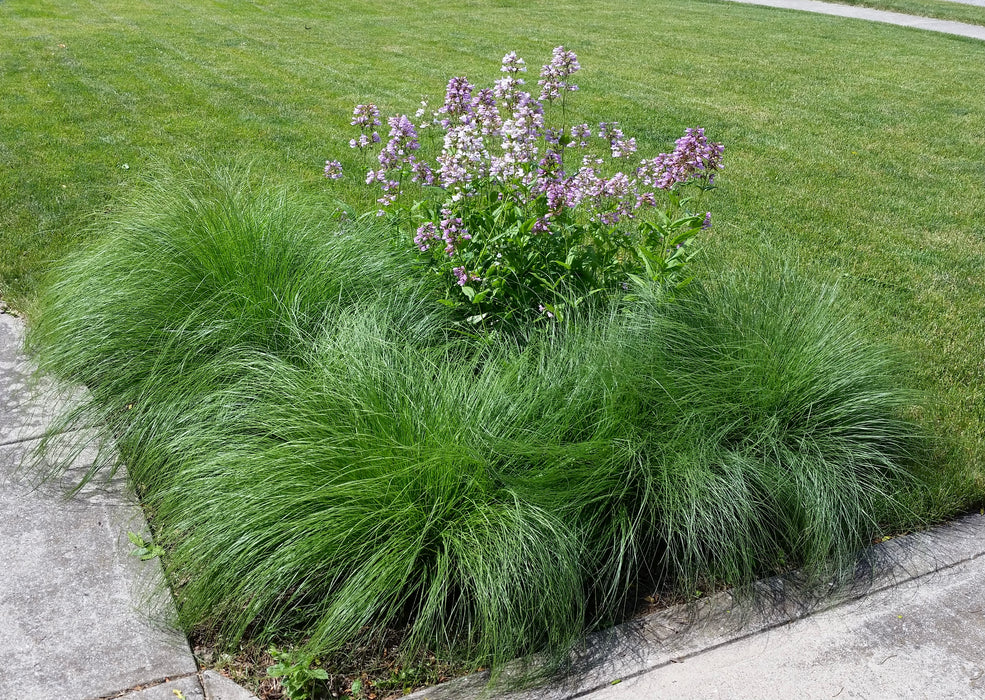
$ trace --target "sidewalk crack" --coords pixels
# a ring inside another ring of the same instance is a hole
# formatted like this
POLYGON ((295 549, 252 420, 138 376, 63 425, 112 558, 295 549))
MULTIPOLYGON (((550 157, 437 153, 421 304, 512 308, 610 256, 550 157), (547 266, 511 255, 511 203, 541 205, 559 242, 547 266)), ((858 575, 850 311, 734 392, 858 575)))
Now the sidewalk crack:
POLYGON ((165 676, 159 679, 144 682, 123 690, 104 695, 93 696, 84 700, 113 700, 117 698, 121 698, 131 693, 137 692, 152 688, 169 683, 190 678, 195 678, 204 698, 204 690, 199 673, 197 671, 182 674, 165 676))

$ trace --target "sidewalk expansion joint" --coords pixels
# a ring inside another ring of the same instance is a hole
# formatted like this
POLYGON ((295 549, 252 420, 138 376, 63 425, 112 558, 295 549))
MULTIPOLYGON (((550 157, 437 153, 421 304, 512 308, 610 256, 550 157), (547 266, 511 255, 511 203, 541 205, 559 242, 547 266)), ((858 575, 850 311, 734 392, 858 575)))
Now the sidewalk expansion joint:
POLYGON ((39 440, 45 437, 49 433, 43 432, 38 434, 33 434, 26 436, 15 438, 0 438, 0 447, 20 444, 21 443, 39 440))
POLYGON ((128 694, 141 691, 169 683, 194 677, 202 687, 202 681, 199 671, 176 675, 166 676, 155 680, 144 682, 123 690, 106 695, 94 696, 85 700, 111 700, 124 697, 128 694))
POLYGON ((12 445, 16 445, 21 443, 40 440, 47 438, 52 438, 77 432, 82 432, 92 428, 77 427, 69 428, 55 430, 47 429, 43 430, 39 433, 33 433, 29 435, 13 438, 0 437, 0 447, 12 445))
MULTIPOLYGON (((0 438, 0 447, 5 447, 8 445, 18 445, 24 442, 30 442, 35 440, 39 440, 50 435, 48 432, 41 432, 14 438, 0 438)), ((60 435, 64 433, 53 433, 56 435, 60 435)))

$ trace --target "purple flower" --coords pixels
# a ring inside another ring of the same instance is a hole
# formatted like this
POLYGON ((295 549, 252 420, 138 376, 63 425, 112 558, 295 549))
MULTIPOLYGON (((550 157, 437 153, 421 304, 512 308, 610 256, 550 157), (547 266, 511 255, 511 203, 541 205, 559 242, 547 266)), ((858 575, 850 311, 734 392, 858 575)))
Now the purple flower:
POLYGON ((375 131, 370 134, 362 133, 358 139, 350 139, 349 144, 350 148, 356 148, 363 150, 367 148, 372 144, 379 143, 380 141, 380 135, 375 131))
POLYGON ((408 158, 411 169, 412 176, 411 178, 412 182, 419 183, 431 186, 436 185, 436 177, 433 171, 427 162, 418 160, 412 156, 408 158))
POLYGON ((648 185, 662 189, 669 189, 679 183, 684 183, 694 179, 704 179, 710 184, 714 177, 714 173, 722 168, 723 144, 708 142, 702 128, 687 128, 684 136, 677 140, 674 151, 669 154, 661 154, 651 160, 643 160, 636 173, 648 185))
POLYGON ((501 72, 505 72, 510 74, 515 75, 521 72, 526 72, 525 62, 522 58, 518 57, 515 51, 512 51, 505 55, 502 60, 501 72))
POLYGON ((420 149, 416 130, 414 126, 406 115, 398 115, 387 120, 390 127, 389 139, 379 154, 378 159, 380 164, 384 170, 394 169, 405 163, 411 152, 420 149))
POLYGON ((469 281, 482 281, 482 279, 473 274, 467 273, 464 266, 452 268, 452 272, 456 277, 458 285, 464 287, 469 281))
POLYGON ((447 85, 445 101, 442 107, 437 112, 448 116, 439 123, 444 128, 449 128, 453 118, 457 117, 460 122, 464 123, 469 121, 473 112, 473 105, 472 93, 474 86, 464 77, 453 77, 447 85))
POLYGON ((607 123, 603 122, 599 124, 599 136, 609 141, 610 149, 613 158, 627 157, 636 152, 637 148, 635 138, 626 138, 623 133, 618 127, 618 122, 607 123))
POLYGON ((339 179, 343 177, 342 164, 336 160, 328 160, 325 165, 324 172, 325 176, 329 179, 339 179))
POLYGON ((565 185, 568 180, 550 180, 539 183, 539 191, 546 196, 548 212, 548 217, 560 213, 567 206, 568 198, 568 191, 565 185))
POLYGON ((438 172, 441 186, 447 188, 466 186, 476 179, 486 175, 486 164, 489 158, 480 129, 473 123, 466 123, 449 128, 444 137, 443 149, 437 160, 439 165, 438 172))
POLYGON ((422 252, 427 251, 430 247, 430 242, 440 239, 436 232, 436 225, 432 222, 424 222, 417 230, 414 242, 422 252))
POLYGON ((457 249, 461 241, 471 240, 471 236, 462 226, 462 221, 460 217, 454 217, 451 209, 443 208, 441 213, 444 218, 440 221, 441 239, 446 243, 445 251, 449 256, 453 256, 457 249))
POLYGON ((563 178, 564 174, 561 155, 553 151, 548 151, 539 162, 537 174, 539 182, 544 183, 550 180, 558 180, 563 178))
POLYGON ((481 126, 481 133, 485 136, 491 135, 498 136, 503 123, 493 90, 486 88, 479 91, 476 95, 473 101, 473 111, 481 126))
POLYGON ((549 102, 558 98, 564 91, 577 91, 577 86, 569 82, 568 78, 580 69, 580 65, 574 52, 568 51, 562 46, 558 46, 553 50, 551 62, 543 66, 540 73, 541 79, 537 82, 541 89, 540 100, 549 102))
POLYGON ((356 106, 353 112, 354 116, 350 123, 354 126, 358 126, 362 129, 366 127, 372 128, 381 124, 379 111, 375 104, 361 104, 356 106))
POLYGON ((503 152, 502 156, 491 158, 490 173, 502 181, 515 180, 529 184, 532 177, 527 165, 536 162, 538 153, 537 141, 543 131, 544 125, 543 107, 539 101, 532 99, 528 93, 522 92, 517 95, 517 99, 510 116, 503 120, 501 131, 501 147, 503 152))
POLYGON ((579 139, 579 147, 584 148, 588 145, 586 140, 591 136, 591 131, 588 124, 584 123, 579 125, 575 125, 571 127, 570 135, 572 140, 579 139))
POLYGON ((712 225, 712 216, 710 211, 706 213, 703 222, 701 229, 705 230, 710 229, 712 225))
POLYGON ((508 75, 494 82, 493 92, 496 98, 502 99, 509 108, 516 104, 519 89, 525 82, 518 74, 527 70, 523 59, 518 57, 515 52, 510 52, 503 57, 501 71, 508 75))

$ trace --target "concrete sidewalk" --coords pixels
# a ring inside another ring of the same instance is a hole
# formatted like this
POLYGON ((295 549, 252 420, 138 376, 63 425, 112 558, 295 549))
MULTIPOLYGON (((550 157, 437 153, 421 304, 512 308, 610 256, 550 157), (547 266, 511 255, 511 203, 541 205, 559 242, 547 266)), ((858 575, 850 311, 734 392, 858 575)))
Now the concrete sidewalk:
POLYGON ((74 459, 72 474, 39 485, 35 470, 21 467, 51 419, 55 406, 32 400, 28 384, 31 368, 21 353, 24 329, 22 321, 0 312, 0 558, 6 571, 0 580, 0 698, 6 700, 93 700, 99 698, 125 698, 129 700, 249 700, 253 695, 214 672, 200 673, 183 633, 159 622, 173 617, 173 603, 157 559, 143 562, 133 555, 127 532, 148 533, 144 515, 120 473, 110 481, 98 480, 70 499, 66 491, 93 461, 94 453, 82 453, 74 459))
MULTIPOLYGON (((736 700, 858 698, 869 700, 925 699, 935 700, 985 697, 985 517, 975 514, 941 527, 871 547, 868 566, 860 567, 856 584, 829 596, 811 597, 787 581, 776 579, 760 583, 758 596, 735 600, 730 593, 716 594, 691 607, 670 608, 594 636, 574 664, 575 671, 565 682, 528 691, 492 693, 497 700, 631 700, 655 698, 691 699, 726 698, 736 700)), ((487 677, 481 674, 413 693, 407 700, 480 700, 487 677)))
MULTIPOLYGON (((850 5, 845 5, 815 0, 727 0, 733 2, 837 16, 891 24, 966 37, 985 41, 985 26, 964 23, 960 22, 922 17, 850 5)), ((959 0, 955 0, 963 4, 978 4, 959 0)))

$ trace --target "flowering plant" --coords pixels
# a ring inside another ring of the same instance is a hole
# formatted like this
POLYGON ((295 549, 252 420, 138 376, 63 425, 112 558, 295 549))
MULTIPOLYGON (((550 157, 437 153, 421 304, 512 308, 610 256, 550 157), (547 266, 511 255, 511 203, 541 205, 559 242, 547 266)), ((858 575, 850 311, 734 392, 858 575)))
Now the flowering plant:
MULTIPOLYGON (((351 124, 361 130, 349 145, 376 159, 365 181, 380 188, 380 214, 396 209, 410 216, 398 217, 407 241, 412 240, 428 269, 446 280, 445 303, 462 309, 470 322, 488 326, 505 321, 560 318, 565 309, 628 288, 630 280, 643 278, 680 285, 688 281, 684 267, 692 254, 688 247, 698 232, 711 226, 711 214, 692 212, 694 201, 713 187, 715 173, 721 169, 723 145, 709 142, 701 128, 687 129, 672 152, 636 161, 637 141, 625 135, 617 122, 566 125, 566 95, 579 89, 571 78, 581 67, 575 54, 561 46, 541 69, 537 96, 523 90, 526 63, 512 51, 502 59, 502 76, 492 87, 479 89, 462 76, 450 79, 442 106, 429 114, 426 100, 414 116, 400 115, 388 118, 389 136, 384 142, 376 128, 383 126, 378 108, 371 103, 356 106, 351 124), (440 147, 434 161, 423 157, 420 136, 423 131, 440 134, 440 147), (410 190, 416 194, 412 203, 401 206, 410 190)), ((324 173, 331 178, 342 177, 341 163, 328 160, 324 173)))

